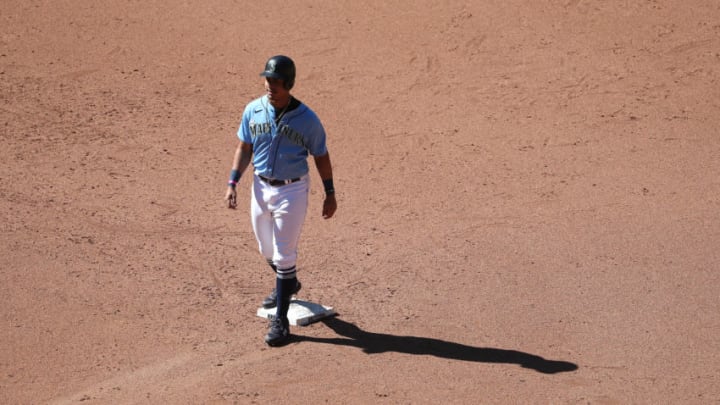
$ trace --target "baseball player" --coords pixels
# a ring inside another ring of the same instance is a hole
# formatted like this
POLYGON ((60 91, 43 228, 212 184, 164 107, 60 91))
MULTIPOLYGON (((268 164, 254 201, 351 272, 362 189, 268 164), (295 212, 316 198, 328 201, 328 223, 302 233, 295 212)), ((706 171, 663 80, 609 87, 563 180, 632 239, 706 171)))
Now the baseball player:
POLYGON ((289 337, 289 323, 287 317, 291 296, 301 290, 301 284, 297 279, 297 246, 307 209, 310 183, 307 159, 311 154, 326 192, 322 212, 323 218, 328 219, 334 215, 337 207, 334 191, 331 162, 326 144, 326 134, 320 120, 310 108, 290 94, 296 75, 295 64, 288 56, 278 55, 270 58, 260 76, 264 77, 265 95, 250 102, 245 108, 238 132, 239 142, 235 153, 225 198, 228 208, 234 209, 237 205, 236 185, 252 161, 254 169, 251 196, 251 218, 253 228, 261 253, 275 274, 275 287, 262 304, 265 308, 276 308, 276 315, 271 318, 265 340, 268 345, 275 346, 285 343, 289 337))

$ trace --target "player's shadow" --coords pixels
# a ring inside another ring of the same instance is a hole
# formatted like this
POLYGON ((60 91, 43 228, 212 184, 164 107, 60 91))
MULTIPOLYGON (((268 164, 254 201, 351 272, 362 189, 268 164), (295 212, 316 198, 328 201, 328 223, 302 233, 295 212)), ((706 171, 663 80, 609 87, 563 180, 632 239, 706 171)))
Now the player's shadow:
POLYGON ((399 336, 387 334, 367 332, 353 324, 342 320, 335 316, 321 321, 342 337, 334 338, 323 338, 304 336, 296 336, 296 340, 356 347, 362 349, 364 353, 371 354, 390 352, 398 352, 417 355, 429 355, 449 359, 475 362, 516 364, 522 367, 534 370, 541 373, 552 374, 577 370, 578 366, 572 362, 545 359, 539 356, 519 351, 493 348, 477 347, 430 338, 411 336, 399 336))

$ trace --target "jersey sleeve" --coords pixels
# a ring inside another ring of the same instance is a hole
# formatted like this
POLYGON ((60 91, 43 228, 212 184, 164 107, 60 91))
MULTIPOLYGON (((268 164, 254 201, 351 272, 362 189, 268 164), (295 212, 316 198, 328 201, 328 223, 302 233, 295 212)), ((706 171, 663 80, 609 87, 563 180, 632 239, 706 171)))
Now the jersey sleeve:
POLYGON ((237 134, 239 140, 245 143, 252 144, 252 138, 250 128, 251 113, 252 109, 250 104, 244 110, 240 125, 237 134))
POLYGON ((317 116, 313 113, 314 118, 311 125, 311 130, 310 132, 312 135, 308 141, 308 150, 311 155, 316 156, 321 156, 325 155, 328 151, 326 141, 326 134, 323 126, 321 122, 317 116))

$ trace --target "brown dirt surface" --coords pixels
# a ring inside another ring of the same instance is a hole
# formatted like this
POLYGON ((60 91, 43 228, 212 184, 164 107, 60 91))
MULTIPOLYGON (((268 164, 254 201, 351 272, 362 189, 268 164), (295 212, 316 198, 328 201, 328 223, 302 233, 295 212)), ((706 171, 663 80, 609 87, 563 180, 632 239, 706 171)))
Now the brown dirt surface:
POLYGON ((426 404, 449 403, 720 403, 720 397, 720 56, 720 4, 714 0, 503 1, 273 2, 60 1, 4 0, 0 14, 0 404, 57 403, 237 403, 426 404), (299 69, 293 94, 317 111, 328 131, 340 206, 335 219, 321 219, 322 188, 315 172, 299 260, 302 298, 333 306, 340 316, 293 330, 293 342, 281 348, 268 348, 263 341, 266 325, 254 312, 275 281, 257 251, 248 215, 249 175, 239 184, 241 209, 228 211, 222 200, 243 107, 263 90, 259 74, 267 57, 280 53, 292 56, 299 69))

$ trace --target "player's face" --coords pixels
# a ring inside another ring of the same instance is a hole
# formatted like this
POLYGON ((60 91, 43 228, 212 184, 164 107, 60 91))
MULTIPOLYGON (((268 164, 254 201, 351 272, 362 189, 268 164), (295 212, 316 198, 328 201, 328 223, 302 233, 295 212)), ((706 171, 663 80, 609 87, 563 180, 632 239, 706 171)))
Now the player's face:
POLYGON ((272 105, 278 107, 283 107, 288 102, 289 98, 289 90, 285 89, 284 82, 282 79, 266 77, 265 80, 265 89, 269 100, 272 105))

